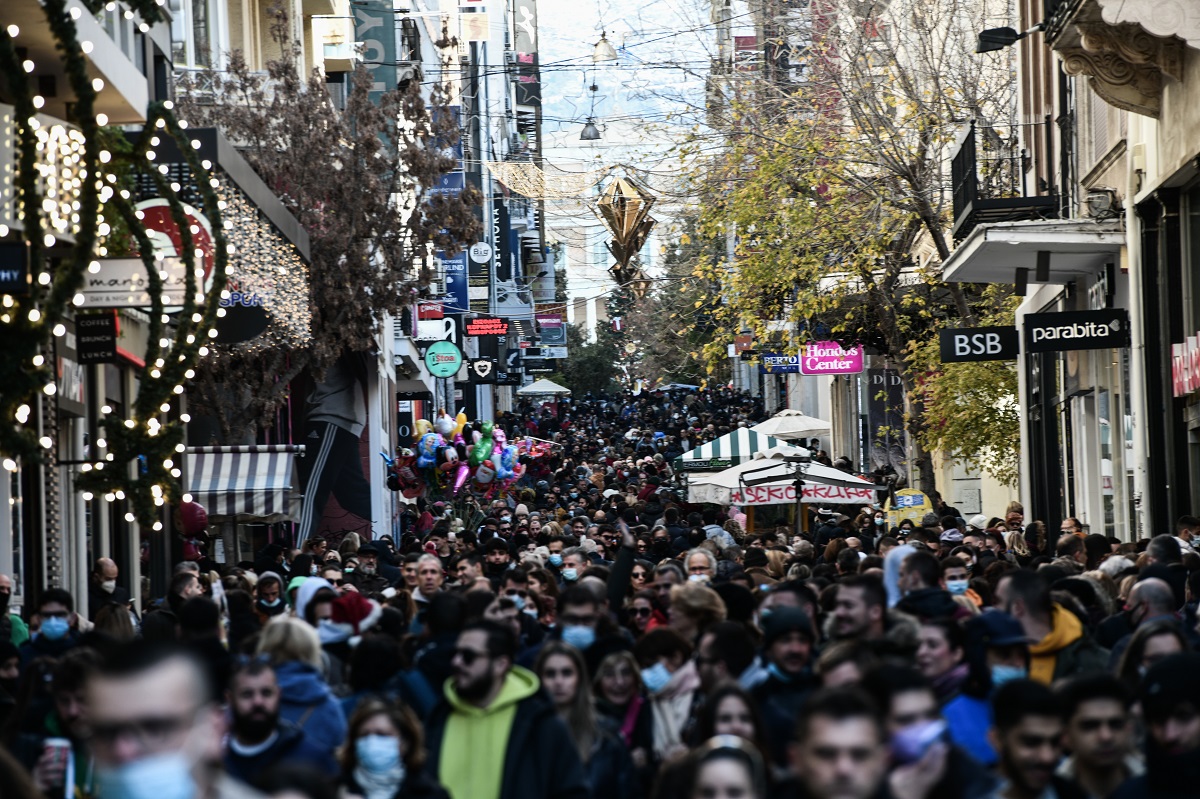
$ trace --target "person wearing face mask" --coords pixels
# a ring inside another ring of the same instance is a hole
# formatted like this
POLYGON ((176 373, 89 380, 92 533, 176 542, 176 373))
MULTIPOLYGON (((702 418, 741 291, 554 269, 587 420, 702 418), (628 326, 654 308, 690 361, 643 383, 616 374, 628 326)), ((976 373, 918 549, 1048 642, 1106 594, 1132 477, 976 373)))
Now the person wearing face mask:
POLYGON ((78 645, 78 621, 74 608, 73 596, 63 588, 52 588, 41 593, 36 608, 36 615, 40 622, 38 630, 31 639, 22 644, 20 648, 22 667, 38 656, 60 657, 78 645))
POLYGON ((787 745, 791 738, 796 716, 818 682, 811 669, 812 656, 817 638, 811 619, 806 612, 796 607, 782 606, 775 609, 763 621, 763 643, 762 656, 767 668, 768 677, 752 689, 752 694, 762 711, 773 762, 784 769, 787 765, 787 745))
POLYGON ((970 571, 966 560, 959 556, 952 555, 941 562, 941 586, 952 596, 965 596, 977 607, 982 607, 982 599, 977 592, 970 588, 970 571))
POLYGON ((255 598, 254 609, 261 622, 265 624, 269 619, 287 612, 287 605, 282 595, 283 587, 283 580, 277 573, 268 571, 261 574, 255 586, 255 598))
POLYGON ((109 604, 129 605, 130 598, 127 590, 118 584, 119 570, 115 562, 108 558, 99 558, 95 563, 90 576, 88 590, 88 605, 89 619, 94 621, 97 613, 103 607, 109 604))
POLYGON ((891 751, 891 764, 888 780, 891 796, 913 799, 974 799, 987 796, 997 787, 997 781, 961 748, 947 739, 946 723, 941 714, 933 686, 917 671, 903 666, 883 665, 864 675, 862 687, 883 713, 891 751))
POLYGON ((369 799, 450 799, 449 793, 424 768, 426 760, 423 731, 419 722, 409 708, 370 698, 362 703, 350 721, 347 743, 343 750, 341 784, 347 793, 369 799))
POLYGON ((957 695, 944 705, 943 710, 951 740, 978 761, 987 766, 995 765, 998 758, 989 736, 993 718, 992 698, 996 690, 1006 683, 1025 678, 1029 672, 1029 640, 1019 620, 1002 611, 990 611, 969 619, 964 625, 964 650, 968 671, 957 695))
POLYGON ((653 723, 653 755, 661 760, 683 751, 687 726, 694 713, 696 703, 702 699, 701 682, 692 653, 692 645, 671 628, 658 628, 649 632, 638 641, 634 648, 634 654, 641 668, 640 675, 650 700, 653 723))
POLYGON ((563 552, 562 570, 560 574, 561 582, 560 588, 565 589, 576 583, 590 564, 585 550, 581 547, 574 547, 563 552))

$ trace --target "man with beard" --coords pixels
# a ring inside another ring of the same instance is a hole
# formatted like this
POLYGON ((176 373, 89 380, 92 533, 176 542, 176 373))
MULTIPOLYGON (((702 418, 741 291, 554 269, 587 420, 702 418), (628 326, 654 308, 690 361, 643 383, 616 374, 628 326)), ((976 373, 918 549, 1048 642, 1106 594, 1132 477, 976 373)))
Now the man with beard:
POLYGON ((1146 755, 1146 774, 1127 780, 1113 795, 1113 799, 1171 799, 1196 796, 1200 780, 1200 683, 1195 679, 1200 670, 1200 653, 1182 653, 1167 657, 1150 667, 1141 683, 1140 696, 1146 727, 1145 745, 1146 755))
POLYGON ((802 609, 793 607, 779 607, 763 620, 763 658, 766 663, 769 676, 751 691, 763 713, 763 722, 772 745, 772 756, 780 767, 786 766, 788 746, 796 718, 805 701, 817 684, 809 666, 815 642, 815 633, 811 619, 802 609))
POLYGON ((803 799, 867 799, 887 796, 884 780, 887 764, 888 751, 883 723, 876 708, 866 696, 854 689, 836 688, 821 690, 812 696, 801 712, 790 754, 790 762, 797 783, 793 792, 786 785, 777 793, 781 796, 794 795, 803 799))
POLYGON ((305 763, 331 776, 337 775, 337 764, 332 752, 313 745, 298 726, 280 718, 280 691, 274 670, 262 660, 250 660, 233 672, 226 696, 231 716, 230 729, 223 758, 227 774, 247 783, 273 766, 283 763, 305 763))
POLYGON ((531 672, 514 664, 517 642, 513 629, 489 619, 467 625, 459 635, 452 662, 453 676, 446 686, 444 700, 433 712, 427 724, 429 761, 426 768, 455 799, 587 799, 589 794, 582 763, 568 731, 547 694, 540 690, 539 679, 531 672))
POLYGON ((346 576, 345 581, 353 586, 361 593, 368 595, 383 592, 388 586, 388 581, 378 573, 378 551, 372 546, 365 544, 358 549, 359 564, 354 572, 346 576))
POLYGON ((991 743, 999 756, 998 772, 1003 783, 988 799, 1081 799, 1084 795, 1079 788, 1055 775, 1055 769, 1062 756, 1062 740, 1065 728, 1062 702, 1047 686, 1029 679, 1017 679, 1000 686, 993 696, 994 724, 990 734, 991 743))
POLYGON ((493 580, 498 580, 510 566, 511 560, 508 543, 504 539, 494 538, 486 544, 485 567, 485 576, 493 580))
POLYGON ((1133 752, 1135 730, 1131 711, 1134 698, 1130 689, 1116 677, 1104 674, 1077 677, 1056 689, 1064 704, 1066 723, 1065 745, 1071 753, 1056 770, 1058 775, 1079 785, 1089 797, 1100 799, 1111 796, 1120 785, 1131 777, 1140 775, 1144 770, 1141 760, 1133 752))

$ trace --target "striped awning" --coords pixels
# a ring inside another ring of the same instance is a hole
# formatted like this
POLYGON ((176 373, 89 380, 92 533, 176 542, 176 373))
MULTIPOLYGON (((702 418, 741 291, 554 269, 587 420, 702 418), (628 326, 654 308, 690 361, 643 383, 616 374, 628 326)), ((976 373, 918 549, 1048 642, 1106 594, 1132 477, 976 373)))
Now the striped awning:
POLYGON ((301 488, 295 472, 295 457, 304 453, 303 445, 257 445, 224 447, 192 447, 185 452, 189 491, 195 501, 204 506, 213 522, 261 522, 297 521, 299 515, 301 488))
POLYGON ((738 464, 753 457, 756 452, 764 451, 786 443, 771 436, 759 433, 749 428, 738 428, 730 433, 706 443, 677 458, 675 462, 675 468, 685 471, 719 471, 738 464))

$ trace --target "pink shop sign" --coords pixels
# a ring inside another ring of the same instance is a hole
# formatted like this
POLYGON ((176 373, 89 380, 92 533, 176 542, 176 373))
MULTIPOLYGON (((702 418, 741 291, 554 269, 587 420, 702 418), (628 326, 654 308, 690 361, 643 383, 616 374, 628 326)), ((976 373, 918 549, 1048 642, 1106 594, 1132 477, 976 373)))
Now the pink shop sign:
POLYGON ((834 341, 824 341, 822 342, 812 342, 803 346, 800 353, 800 373, 807 375, 825 375, 858 374, 863 371, 863 348, 861 344, 846 348, 834 341))

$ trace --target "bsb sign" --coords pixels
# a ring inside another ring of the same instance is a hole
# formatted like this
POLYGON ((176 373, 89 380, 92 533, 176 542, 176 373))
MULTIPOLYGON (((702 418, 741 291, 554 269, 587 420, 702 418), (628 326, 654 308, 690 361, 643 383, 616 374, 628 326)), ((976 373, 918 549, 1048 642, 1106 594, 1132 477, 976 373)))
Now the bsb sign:
POLYGON ((1000 327, 957 328, 939 330, 941 362, 946 363, 971 362, 1017 359, 1019 352, 1019 338, 1015 327, 1000 327))

